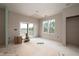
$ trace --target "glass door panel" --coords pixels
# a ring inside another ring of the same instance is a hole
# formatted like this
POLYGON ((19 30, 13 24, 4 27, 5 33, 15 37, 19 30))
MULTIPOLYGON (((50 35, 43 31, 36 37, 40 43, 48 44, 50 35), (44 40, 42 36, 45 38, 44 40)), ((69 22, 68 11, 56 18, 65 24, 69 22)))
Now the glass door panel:
POLYGON ((29 37, 33 37, 34 35, 34 25, 31 23, 29 23, 28 26, 28 35, 29 37))
POLYGON ((22 36, 23 40, 26 36, 25 35, 27 32, 27 24, 25 23, 20 23, 20 36, 22 36))

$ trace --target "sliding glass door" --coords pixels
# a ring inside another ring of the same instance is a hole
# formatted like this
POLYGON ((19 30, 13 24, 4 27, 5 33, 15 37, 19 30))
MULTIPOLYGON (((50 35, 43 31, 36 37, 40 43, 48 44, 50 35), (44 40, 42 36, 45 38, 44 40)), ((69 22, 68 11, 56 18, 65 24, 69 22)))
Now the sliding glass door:
POLYGON ((28 33, 29 37, 33 37, 34 35, 34 25, 31 23, 29 23, 28 26, 28 33))
POLYGON ((27 34, 27 24, 25 23, 20 23, 20 37, 21 35, 24 40, 25 37, 26 32, 27 34))
POLYGON ((29 37, 33 37, 34 35, 34 25, 32 23, 26 24, 28 23, 20 23, 20 37, 21 35, 23 39, 27 36, 25 35, 27 32, 29 37))

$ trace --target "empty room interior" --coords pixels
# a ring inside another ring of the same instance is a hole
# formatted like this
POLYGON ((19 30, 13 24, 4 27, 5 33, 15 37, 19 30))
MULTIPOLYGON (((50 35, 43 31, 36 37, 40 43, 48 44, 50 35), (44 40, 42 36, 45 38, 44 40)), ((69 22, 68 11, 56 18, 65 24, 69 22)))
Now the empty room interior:
POLYGON ((77 3, 0 3, 0 56, 79 56, 79 4, 77 3))

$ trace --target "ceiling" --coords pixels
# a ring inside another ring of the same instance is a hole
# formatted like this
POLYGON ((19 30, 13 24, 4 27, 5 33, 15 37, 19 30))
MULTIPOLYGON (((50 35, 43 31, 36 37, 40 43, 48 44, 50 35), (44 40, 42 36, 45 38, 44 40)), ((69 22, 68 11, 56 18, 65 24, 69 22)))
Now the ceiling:
POLYGON ((38 19, 46 16, 50 16, 59 12, 63 10, 62 9, 66 8, 67 7, 72 5, 73 4, 63 3, 5 3, 0 5, 6 6, 9 10, 10 11, 12 11, 23 15, 30 16, 35 18, 39 18, 38 19))

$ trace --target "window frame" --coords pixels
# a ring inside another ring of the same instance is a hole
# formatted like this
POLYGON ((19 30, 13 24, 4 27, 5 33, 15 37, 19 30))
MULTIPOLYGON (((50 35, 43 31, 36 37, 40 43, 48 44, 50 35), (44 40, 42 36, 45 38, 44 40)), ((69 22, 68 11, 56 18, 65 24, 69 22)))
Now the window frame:
POLYGON ((55 33, 56 27, 56 23, 55 19, 50 19, 52 20, 45 20, 42 22, 43 26, 43 33, 45 33, 51 34, 55 33), (50 30, 50 22, 53 20, 55 23, 55 27, 54 32, 49 32, 50 30), (46 32, 44 30, 44 22, 48 22, 48 31, 46 32))

